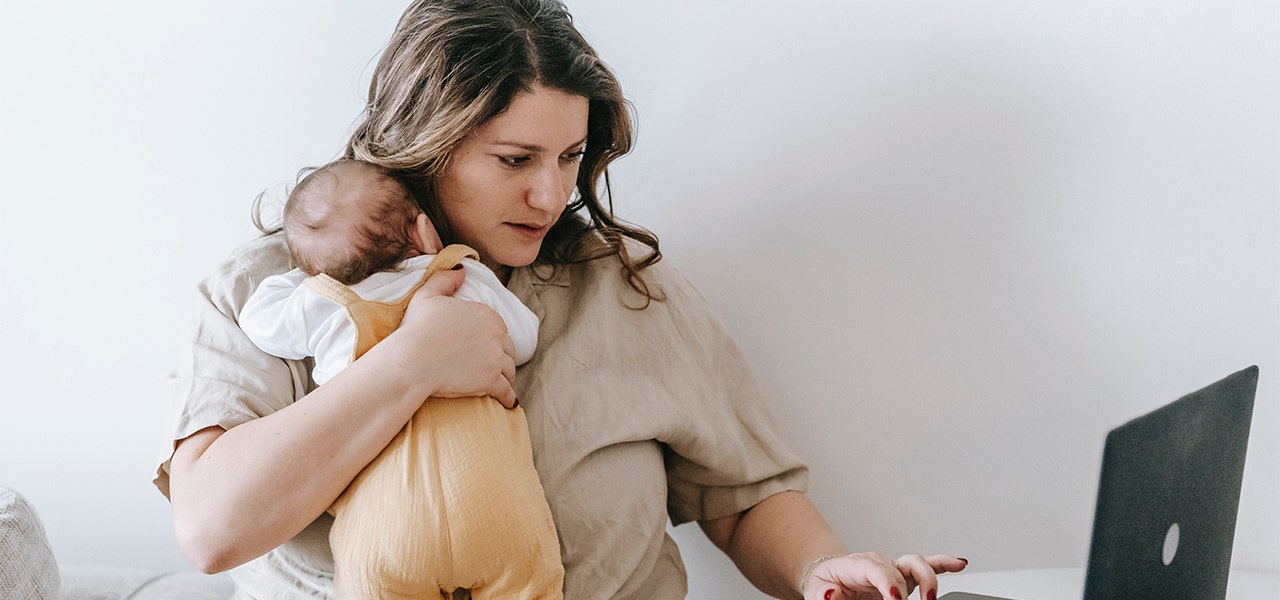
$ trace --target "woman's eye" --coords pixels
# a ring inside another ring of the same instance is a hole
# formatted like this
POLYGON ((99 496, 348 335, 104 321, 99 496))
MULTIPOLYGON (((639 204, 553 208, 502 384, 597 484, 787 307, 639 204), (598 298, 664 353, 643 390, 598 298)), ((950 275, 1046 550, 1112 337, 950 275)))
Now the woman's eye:
POLYGON ((530 160, 530 157, 526 156, 498 156, 499 161, 505 166, 512 168, 516 168, 521 166, 530 160))
POLYGON ((585 149, 570 153, 562 156, 561 159, 567 162, 577 162, 581 160, 585 153, 585 149))

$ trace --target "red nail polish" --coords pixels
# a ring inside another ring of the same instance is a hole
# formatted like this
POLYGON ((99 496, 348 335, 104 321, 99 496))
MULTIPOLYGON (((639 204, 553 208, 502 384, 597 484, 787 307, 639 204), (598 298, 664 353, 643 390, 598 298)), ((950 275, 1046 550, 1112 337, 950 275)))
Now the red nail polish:
POLYGON ((520 404, 518 399, 514 399, 516 400, 513 400, 513 405, 512 409, 517 408, 521 405, 520 404))
POLYGON ((937 591, 938 590, 934 589, 928 592, 928 597, 927 595, 928 600, 936 600, 937 595, 937 591))
POLYGON ((891 595, 894 600, 901 600, 902 598, 900 591, 894 586, 891 590, 891 595))
POLYGON ((957 560, 963 561, 967 567, 969 560, 965 558, 959 557, 957 557, 957 560))
POLYGON ((834 588, 827 590, 824 595, 824 600, 831 600, 835 590, 834 588))

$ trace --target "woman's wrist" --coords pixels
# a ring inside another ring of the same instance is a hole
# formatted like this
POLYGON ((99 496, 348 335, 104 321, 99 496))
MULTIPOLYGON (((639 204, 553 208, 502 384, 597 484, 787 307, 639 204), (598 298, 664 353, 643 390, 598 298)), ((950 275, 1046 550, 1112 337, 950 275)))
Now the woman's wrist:
POLYGON ((809 562, 803 570, 799 583, 799 590, 802 596, 805 594, 807 583, 814 571, 822 564, 833 559, 840 558, 843 554, 828 554, 815 559, 809 562))
POLYGON ((384 390, 391 393, 391 397, 403 397, 416 400, 420 402, 435 393, 438 387, 438 381, 432 369, 423 369, 420 364, 431 364, 430 359, 422 357, 423 347, 406 347, 404 343, 408 341, 406 335, 399 335, 399 329, 372 347, 354 363, 364 362, 364 376, 378 378, 384 390))

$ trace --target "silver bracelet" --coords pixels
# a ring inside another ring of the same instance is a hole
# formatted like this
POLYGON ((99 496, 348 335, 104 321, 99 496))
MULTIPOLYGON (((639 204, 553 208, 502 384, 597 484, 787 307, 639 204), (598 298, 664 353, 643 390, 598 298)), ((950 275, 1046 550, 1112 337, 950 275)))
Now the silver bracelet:
POLYGON ((833 559, 841 557, 845 555, 827 555, 816 559, 807 564, 803 572, 800 582, 800 591, 803 597, 807 580, 814 570, 821 564, 833 559))

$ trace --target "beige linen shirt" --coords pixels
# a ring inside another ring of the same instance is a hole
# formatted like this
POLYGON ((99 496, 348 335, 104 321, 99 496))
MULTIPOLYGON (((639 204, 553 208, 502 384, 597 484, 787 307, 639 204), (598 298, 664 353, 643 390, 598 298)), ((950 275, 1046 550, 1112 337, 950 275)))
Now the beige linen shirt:
MULTIPOLYGON (((565 570, 565 597, 570 600, 619 599, 656 600, 684 598, 687 587, 682 560, 666 526, 738 513, 776 492, 805 489, 808 471, 775 434, 765 402, 741 354, 703 300, 683 276, 663 262, 643 271, 647 282, 667 296, 640 311, 644 299, 627 285, 615 258, 568 266, 537 265, 515 269, 508 286, 541 320, 535 357, 517 370, 515 388, 528 419, 534 458, 558 531, 565 570)), ((239 309, 264 277, 289 270, 282 235, 262 237, 237 251, 200 285, 199 303, 189 350, 171 378, 175 404, 169 439, 179 440, 214 424, 227 429, 274 412, 298 400, 313 388, 306 361, 285 361, 260 352, 235 325, 239 309)), ((331 597, 332 561, 326 536, 332 518, 325 514, 292 540, 233 571, 238 597, 265 600, 331 597)), ((155 485, 167 495, 170 446, 157 470, 155 485)))

